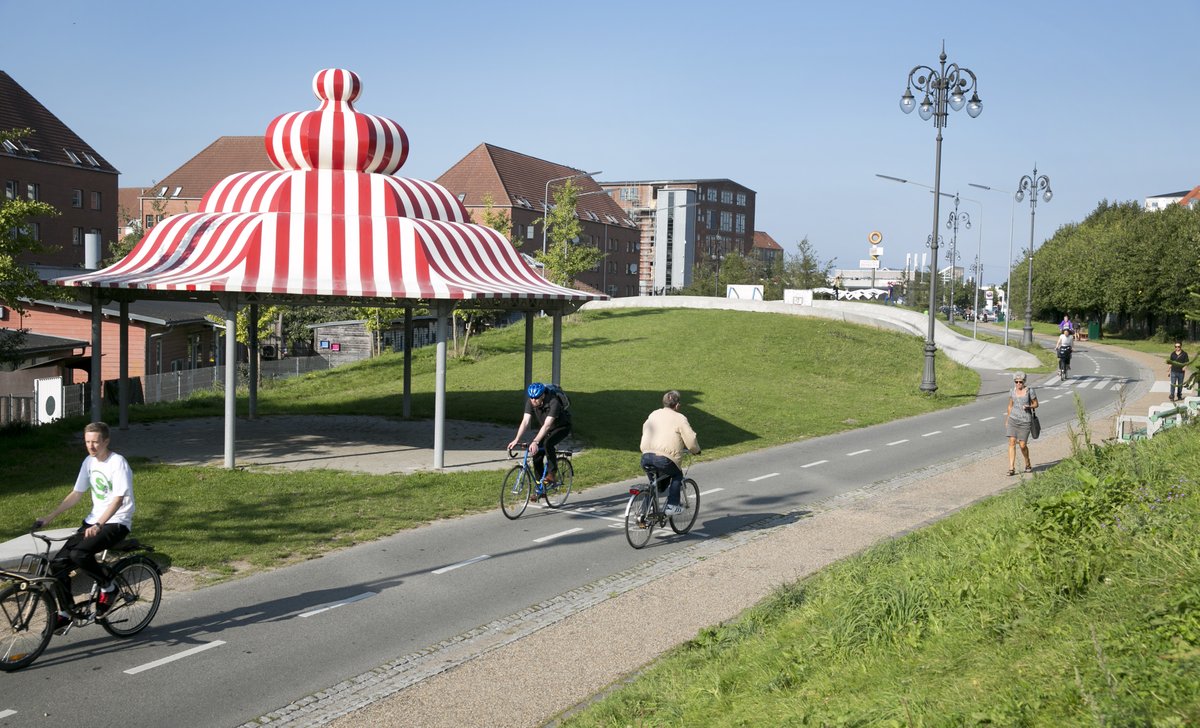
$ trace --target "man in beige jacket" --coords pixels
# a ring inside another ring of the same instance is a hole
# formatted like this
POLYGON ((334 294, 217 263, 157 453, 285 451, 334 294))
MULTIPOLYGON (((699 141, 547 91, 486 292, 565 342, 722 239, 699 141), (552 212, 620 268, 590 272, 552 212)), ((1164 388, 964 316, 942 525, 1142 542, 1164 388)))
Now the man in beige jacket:
POLYGON ((701 452, 697 436, 686 417, 679 412, 680 393, 672 389, 663 395, 663 407, 651 413, 643 425, 640 447, 642 454, 642 467, 652 466, 661 473, 670 477, 665 514, 669 516, 683 513, 680 503, 680 489, 682 481, 681 459, 684 449, 695 455, 701 452))

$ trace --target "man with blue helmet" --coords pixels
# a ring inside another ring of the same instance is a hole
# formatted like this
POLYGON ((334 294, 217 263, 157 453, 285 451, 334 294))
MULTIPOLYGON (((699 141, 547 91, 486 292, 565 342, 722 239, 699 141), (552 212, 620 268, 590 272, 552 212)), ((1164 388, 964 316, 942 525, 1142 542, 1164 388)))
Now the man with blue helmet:
POLYGON ((524 413, 515 437, 508 445, 508 449, 514 449, 533 419, 537 421, 539 428, 527 448, 534 461, 534 472, 540 475, 543 471, 543 460, 547 463, 545 474, 545 481, 553 481, 557 474, 557 463, 555 446, 571 434, 571 415, 562 398, 551 392, 551 388, 540 382, 534 382, 527 386, 524 413))

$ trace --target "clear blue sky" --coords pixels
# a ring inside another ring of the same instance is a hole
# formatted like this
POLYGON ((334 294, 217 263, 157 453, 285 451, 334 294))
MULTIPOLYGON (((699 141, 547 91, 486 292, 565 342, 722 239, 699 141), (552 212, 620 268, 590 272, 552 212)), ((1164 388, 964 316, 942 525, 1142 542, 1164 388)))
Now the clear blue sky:
MULTIPOLYGON (((437 2, 212 0, 202 3, 0 0, 6 27, 2 67, 122 171, 121 186, 147 185, 165 176, 221 135, 259 135, 278 113, 315 108, 310 79, 322 67, 356 70, 365 84, 357 109, 395 119, 406 129, 413 149, 401 175, 433 180, 477 144, 487 142, 617 179, 728 177, 757 191, 757 228, 768 232, 790 253, 806 235, 822 256, 852 268, 867 254, 869 232, 883 232, 884 265, 901 267, 906 252, 922 251, 933 224, 930 194, 922 188, 880 180, 876 172, 933 184, 935 139, 934 124, 900 112, 898 102, 913 66, 936 64, 943 39, 949 59, 976 72, 984 110, 978 119, 952 112, 943 145, 942 189, 982 201, 961 207, 983 225, 958 232, 962 264, 969 264, 982 241, 985 283, 1003 280, 1009 245, 1010 197, 968 187, 971 181, 1010 190, 1035 166, 1050 177, 1055 199, 1037 207, 1036 241, 1087 215, 1102 200, 1135 200, 1200 184, 1194 131, 1200 97, 1193 81, 1200 2, 1150 6, 1101 0, 1097 2, 707 2, 437 2)), ((1013 256, 1029 244, 1029 204, 1017 205, 1013 256)))

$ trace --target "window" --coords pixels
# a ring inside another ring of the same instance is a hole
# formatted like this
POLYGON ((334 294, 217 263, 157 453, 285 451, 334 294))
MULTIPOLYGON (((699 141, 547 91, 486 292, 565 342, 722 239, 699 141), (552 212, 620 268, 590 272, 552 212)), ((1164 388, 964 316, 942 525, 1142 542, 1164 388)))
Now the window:
POLYGON ((17 198, 17 191, 19 188, 19 183, 15 180, 6 180, 5 197, 11 200, 17 198))
POLYGON ((525 234, 526 239, 530 240, 534 239, 535 233, 535 226, 531 225, 526 226, 526 236, 525 234))
POLYGON ((732 213, 728 212, 720 212, 720 231, 732 231, 732 213))
POLYGON ((154 226, 155 222, 154 215, 145 215, 145 229, 148 230, 154 226))
POLYGON ((740 233, 746 233, 746 216, 742 213, 738 213, 735 218, 736 221, 735 226, 735 232, 740 233))
POLYGON ((709 187, 707 190, 707 200, 715 202, 718 198, 718 189, 709 187))
POLYGON ((84 243, 84 229, 81 227, 72 227, 72 244, 75 246, 82 246, 84 243))
POLYGON ((28 199, 32 201, 36 201, 40 200, 40 185, 36 183, 27 183, 26 188, 26 194, 28 199))
POLYGON ((718 223, 718 215, 717 211, 713 210, 708 210, 708 218, 706 226, 710 229, 717 229, 718 223))
POLYGON ((83 191, 80 189, 72 189, 72 198, 71 206, 80 210, 83 206, 83 191))
POLYGON ((731 204, 733 201, 733 195, 732 191, 728 190, 722 190, 721 193, 721 202, 727 204, 731 204))
POLYGON ((736 204, 740 206, 745 206, 747 202, 747 197, 745 193, 738 193, 736 197, 736 204))
POLYGON ((102 202, 101 192, 97 191, 93 191, 91 194, 91 210, 102 210, 101 200, 102 202))
POLYGON ((33 241, 41 241, 41 227, 39 222, 31 222, 26 224, 25 230, 27 234, 33 241))

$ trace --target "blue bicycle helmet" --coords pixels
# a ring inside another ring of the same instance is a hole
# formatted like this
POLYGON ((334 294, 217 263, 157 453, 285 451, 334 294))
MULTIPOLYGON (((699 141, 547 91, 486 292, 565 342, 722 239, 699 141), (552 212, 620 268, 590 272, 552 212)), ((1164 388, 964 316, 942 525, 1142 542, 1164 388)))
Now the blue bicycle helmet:
POLYGON ((544 384, 539 382, 534 382, 529 384, 526 390, 527 396, 531 399, 536 399, 543 396, 546 388, 544 384))

